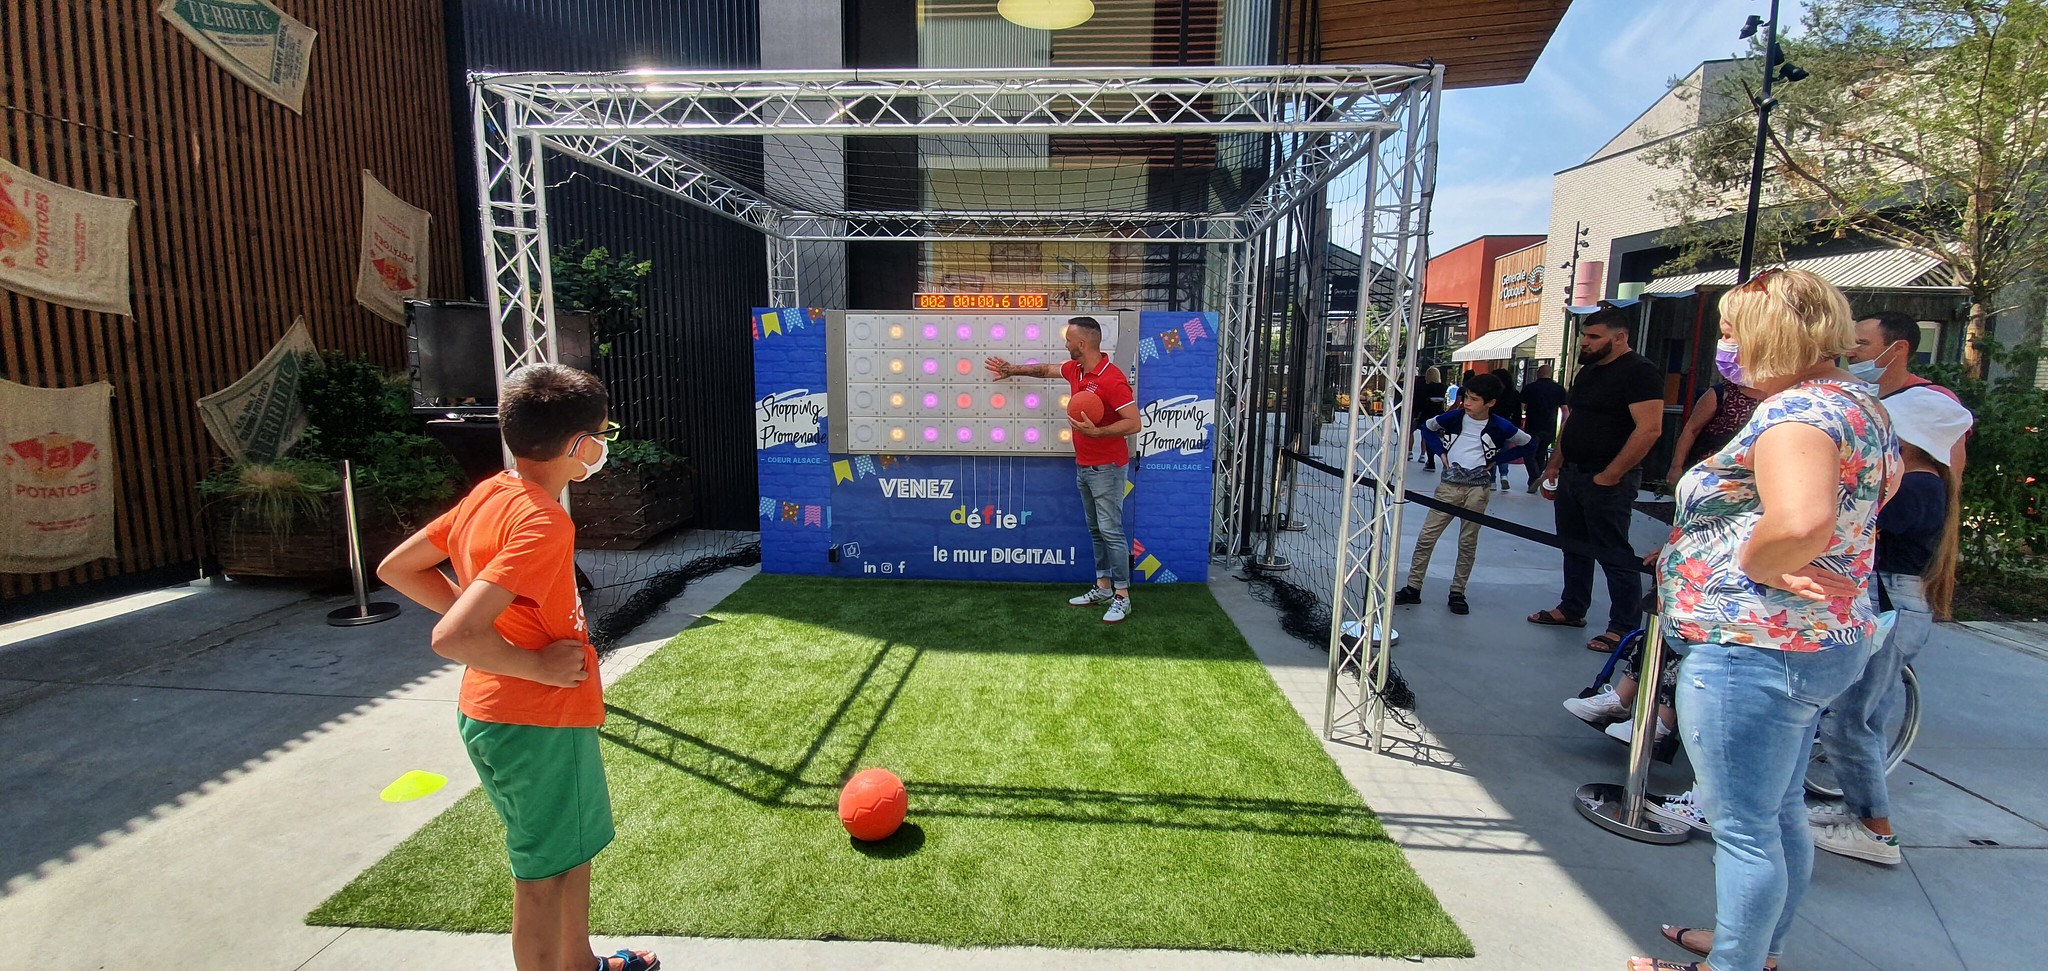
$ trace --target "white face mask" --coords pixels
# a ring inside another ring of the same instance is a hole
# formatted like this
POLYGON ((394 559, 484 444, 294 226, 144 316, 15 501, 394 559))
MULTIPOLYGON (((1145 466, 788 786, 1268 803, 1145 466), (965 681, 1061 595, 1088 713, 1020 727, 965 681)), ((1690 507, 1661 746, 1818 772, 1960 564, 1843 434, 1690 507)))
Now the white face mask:
POLYGON ((604 468, 608 459, 609 449, 609 442, 602 438, 596 438, 600 445, 600 455, 594 463, 585 463, 585 472, 571 481, 580 481, 586 480, 600 471, 604 468))

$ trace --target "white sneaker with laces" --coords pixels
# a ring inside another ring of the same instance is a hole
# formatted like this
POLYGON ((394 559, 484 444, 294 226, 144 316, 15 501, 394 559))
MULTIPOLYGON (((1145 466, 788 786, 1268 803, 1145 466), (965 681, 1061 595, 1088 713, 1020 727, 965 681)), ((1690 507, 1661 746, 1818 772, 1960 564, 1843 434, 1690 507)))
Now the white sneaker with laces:
POLYGON ((1104 623, 1119 623, 1125 620, 1132 608, 1129 596, 1114 596, 1110 601, 1110 605, 1103 618, 1104 623))
POLYGON ((1902 855, 1896 835, 1882 836, 1871 831, 1856 820, 1811 826, 1816 848, 1840 855, 1884 865, 1899 865, 1902 861, 1902 855))
POLYGON ((1857 822, 1856 817, 1846 810, 1846 806, 1842 801, 1808 801, 1807 812, 1810 824, 1817 827, 1846 822, 1857 822))
POLYGON ((1082 595, 1071 598, 1066 602, 1071 606, 1082 607, 1097 605, 1106 602, 1114 596, 1111 591, 1098 586, 1089 588, 1087 592, 1082 595))
MULTIPOLYGON (((1608 725, 1604 730, 1607 735, 1626 744, 1632 742, 1633 718, 1608 725)), ((1672 729, 1663 725, 1660 720, 1656 727, 1656 740, 1660 741, 1669 735, 1672 729)))
POLYGON ((1588 722, 1601 722, 1627 718, 1630 714, 1629 707, 1620 700, 1617 693, 1610 687, 1590 698, 1566 698, 1562 705, 1575 717, 1588 722))
POLYGON ((1646 811, 1667 820, 1685 825, 1704 833, 1711 833, 1712 829, 1697 798, 1696 790, 1688 790, 1683 793, 1660 800, 1646 800, 1643 807, 1646 811))

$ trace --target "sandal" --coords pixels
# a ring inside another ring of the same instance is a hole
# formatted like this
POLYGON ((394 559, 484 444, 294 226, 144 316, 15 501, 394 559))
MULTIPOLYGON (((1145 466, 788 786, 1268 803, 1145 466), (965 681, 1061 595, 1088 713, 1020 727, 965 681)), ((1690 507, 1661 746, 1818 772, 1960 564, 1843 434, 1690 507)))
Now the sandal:
POLYGON ((1604 654, 1612 654, 1623 640, 1623 635, 1612 631, 1607 631, 1590 639, 1586 646, 1587 650, 1604 654))
POLYGON ((1553 608, 1534 613, 1526 617, 1527 621, 1533 624, 1548 626, 1560 626, 1582 628, 1586 626, 1585 618, 1571 618, 1564 615, 1557 609, 1553 608))
POLYGON ((659 971, 661 963, 658 957, 651 951, 640 951, 621 949, 612 955, 598 958, 598 971, 659 971))
MULTIPOLYGON (((1656 959, 1650 965, 1651 971, 1707 971, 1706 966, 1699 962, 1680 963, 1656 959)), ((1630 963, 1630 969, 1636 966, 1633 959, 1630 963)))
MULTIPOLYGON (((1660 925, 1660 932, 1664 938, 1675 946, 1690 953, 1705 957, 1710 955, 1711 943, 1701 946, 1686 943, 1685 936, 1694 933, 1712 933, 1712 929, 1702 928, 1676 927, 1671 925, 1660 925)), ((1777 971, 1777 966, 1774 962, 1765 965, 1765 971, 1777 971)))

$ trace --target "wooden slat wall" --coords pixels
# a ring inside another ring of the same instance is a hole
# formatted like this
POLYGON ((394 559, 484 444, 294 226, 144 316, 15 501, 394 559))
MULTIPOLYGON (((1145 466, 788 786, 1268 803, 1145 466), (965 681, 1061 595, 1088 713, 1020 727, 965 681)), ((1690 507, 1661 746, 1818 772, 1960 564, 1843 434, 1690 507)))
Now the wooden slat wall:
POLYGON ((114 383, 114 457, 119 477, 117 557, 56 574, 0 575, 0 609, 31 607, 39 595, 84 585, 101 586, 199 561, 204 552, 194 485, 221 455, 201 426, 194 401, 242 376, 301 313, 320 346, 373 357, 393 369, 403 364, 404 329, 374 316, 353 301, 363 170, 367 168, 402 198, 433 213, 429 281, 434 296, 461 292, 460 243, 475 236, 475 215, 457 212, 441 5, 435 0, 278 0, 279 7, 317 31, 302 116, 268 99, 229 75, 156 13, 156 0, 0 0, 0 154, 37 175, 67 186, 139 201, 130 247, 134 317, 84 312, 0 291, 0 378, 35 386, 64 387, 106 379, 114 383))

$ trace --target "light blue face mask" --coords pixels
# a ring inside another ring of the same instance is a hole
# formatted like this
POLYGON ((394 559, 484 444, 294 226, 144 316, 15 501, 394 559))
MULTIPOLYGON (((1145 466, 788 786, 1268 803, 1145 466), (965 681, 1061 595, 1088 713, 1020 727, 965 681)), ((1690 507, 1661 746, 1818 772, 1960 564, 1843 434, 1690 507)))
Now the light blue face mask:
POLYGON ((1852 376, 1870 385, 1877 385, 1881 376, 1886 369, 1883 360, 1891 345, 1887 345, 1878 355, 1866 361, 1848 363, 1845 368, 1852 376))

